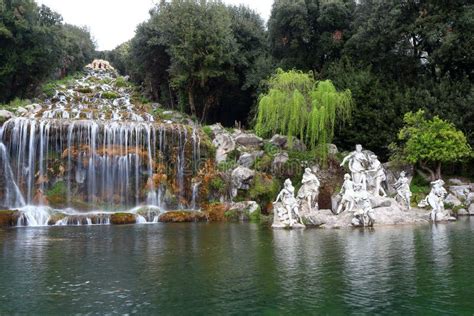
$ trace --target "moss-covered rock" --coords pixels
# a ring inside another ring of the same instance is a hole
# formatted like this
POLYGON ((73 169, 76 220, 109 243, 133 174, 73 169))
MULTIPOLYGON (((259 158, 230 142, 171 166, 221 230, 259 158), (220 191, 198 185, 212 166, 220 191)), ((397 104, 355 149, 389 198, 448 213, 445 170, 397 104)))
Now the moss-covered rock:
POLYGON ((227 220, 225 214, 225 213, 228 209, 228 206, 224 204, 220 203, 211 203, 209 204, 205 204, 203 207, 203 211, 207 216, 207 217, 210 222, 222 222, 227 220))
POLYGON ((173 211, 171 212, 167 212, 163 214, 159 217, 159 222, 168 223, 175 223, 196 222, 205 222, 207 221, 207 217, 205 213, 196 211, 173 211))
POLYGON ((112 214, 110 220, 111 224, 116 225, 120 225, 135 224, 136 222, 136 216, 135 214, 127 213, 114 213, 116 214, 112 214))
POLYGON ((12 210, 0 210, 0 227, 5 226, 15 226, 17 222, 19 217, 20 217, 20 213, 18 211, 12 210))

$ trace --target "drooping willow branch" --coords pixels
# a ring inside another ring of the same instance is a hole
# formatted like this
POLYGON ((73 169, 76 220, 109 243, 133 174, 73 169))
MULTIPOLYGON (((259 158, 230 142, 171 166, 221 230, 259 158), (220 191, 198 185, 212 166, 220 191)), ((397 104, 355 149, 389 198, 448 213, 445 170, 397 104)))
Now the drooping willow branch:
POLYGON ((305 73, 294 70, 285 72, 279 68, 275 75, 269 79, 269 92, 260 96, 255 129, 257 134, 264 137, 268 137, 275 133, 286 134, 291 148, 294 135, 312 149, 319 147, 322 161, 326 161, 328 152, 328 144, 333 140, 335 126, 337 122, 345 122, 349 120, 352 112, 353 104, 350 90, 338 92, 330 80, 316 82, 312 73, 305 73))

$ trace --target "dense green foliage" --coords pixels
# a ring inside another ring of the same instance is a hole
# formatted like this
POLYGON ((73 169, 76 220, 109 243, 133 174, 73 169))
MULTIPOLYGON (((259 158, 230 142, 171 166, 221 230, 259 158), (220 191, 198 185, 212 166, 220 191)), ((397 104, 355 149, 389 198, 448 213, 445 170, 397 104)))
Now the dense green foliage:
POLYGON ((312 71, 317 81, 331 80, 339 91, 350 90, 355 105, 351 122, 341 127, 336 126, 334 142, 343 148, 352 148, 354 143, 360 143, 388 158, 388 144, 397 140, 397 132, 402 127, 404 114, 421 108, 431 115, 437 115, 455 123, 465 134, 473 146, 474 120, 473 56, 474 6, 467 0, 442 1, 352 0, 275 0, 266 31, 259 16, 248 8, 227 6, 211 1, 185 0, 173 0, 156 5, 148 21, 139 26, 135 38, 107 54, 114 64, 141 84, 150 98, 172 108, 179 108, 209 122, 220 121, 229 126, 240 120, 249 125, 257 115, 257 106, 253 112, 250 108, 259 103, 258 94, 268 92, 267 78, 274 73, 274 69, 312 71))
POLYGON ((338 93, 330 80, 316 82, 312 73, 305 73, 293 70, 288 72, 278 69, 276 74, 269 79, 268 84, 269 91, 261 96, 258 106, 257 120, 255 129, 258 135, 270 137, 276 133, 287 134, 290 147, 294 135, 305 142, 310 148, 314 148, 317 144, 321 144, 321 153, 324 159, 327 152, 327 145, 333 139, 336 118, 344 122, 350 117, 352 106, 351 92, 347 90, 338 93))
POLYGON ((119 70, 124 70, 136 81, 142 84, 147 94, 153 99, 169 107, 186 111, 203 121, 209 118, 231 124, 236 120, 241 121, 246 119, 256 97, 261 79, 271 73, 272 69, 267 63, 266 35, 263 21, 256 13, 245 7, 230 7, 218 2, 187 0, 176 0, 169 2, 161 2, 151 13, 150 19, 138 27, 136 35, 131 41, 106 54, 113 64, 117 64, 119 70))
POLYGON ((419 165, 423 170, 428 171, 432 180, 441 178, 441 164, 446 163, 455 162, 465 158, 470 157, 472 153, 465 136, 461 131, 457 130, 453 124, 441 119, 437 115, 430 120, 426 120, 424 111, 421 110, 415 113, 410 112, 405 115, 404 120, 405 125, 399 132, 399 140, 402 141, 401 156, 411 163, 419 165), (430 167, 434 165, 436 168, 435 172, 430 167))
POLYGON ((22 98, 34 95, 38 86, 48 78, 64 76, 80 69, 91 60, 94 54, 94 44, 87 29, 61 23, 62 17, 44 5, 40 7, 32 0, 0 0, 0 102, 7 102, 17 97, 22 98))
MULTIPOLYGON (((351 122, 343 126, 335 125, 334 142, 346 150, 359 143, 387 158, 389 151, 388 144, 396 141, 405 113, 422 109, 430 116, 436 115, 453 123, 465 134, 470 145, 474 145, 474 67, 474 5, 468 0, 437 1, 359 0, 275 0, 266 29, 260 15, 245 7, 228 6, 218 1, 204 0, 158 1, 148 20, 138 26, 134 38, 111 51, 101 53, 100 57, 107 59, 124 75, 129 75, 134 82, 139 83, 145 96, 167 108, 179 109, 210 123, 218 121, 229 127, 240 121, 246 127, 252 127, 257 115, 260 93, 270 93, 268 79, 277 69, 313 72, 315 81, 331 80, 338 91, 351 90, 354 105, 351 122)), ((79 69, 93 57, 93 43, 87 30, 63 24, 60 16, 46 7, 36 5, 33 0, 0 0, 0 103, 32 96, 46 79, 65 76, 79 69)))

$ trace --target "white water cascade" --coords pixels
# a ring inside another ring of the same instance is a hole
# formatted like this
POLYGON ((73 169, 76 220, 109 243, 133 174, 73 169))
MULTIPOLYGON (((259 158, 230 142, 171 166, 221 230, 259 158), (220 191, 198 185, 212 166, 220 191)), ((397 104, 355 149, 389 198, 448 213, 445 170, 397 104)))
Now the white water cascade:
POLYGON ((146 216, 136 214, 137 222, 157 222, 156 210, 162 212, 168 209, 198 209, 197 200, 198 185, 192 180, 198 173, 201 160, 201 134, 196 126, 156 121, 154 117, 142 109, 138 109, 131 103, 129 95, 125 89, 114 89, 113 84, 100 86, 94 82, 104 78, 92 72, 84 78, 76 81, 76 86, 94 91, 115 91, 120 97, 113 100, 102 98, 103 93, 83 93, 77 87, 58 93, 50 100, 30 106, 28 111, 4 123, 0 130, 0 207, 21 210, 21 217, 17 220, 20 226, 42 226, 49 225, 57 212, 67 213, 66 217, 56 220, 55 225, 109 224, 111 219, 107 216, 97 217, 97 212, 104 214, 111 211, 122 212, 141 207, 154 208, 154 214, 146 216), (60 210, 73 209, 73 213, 60 210))

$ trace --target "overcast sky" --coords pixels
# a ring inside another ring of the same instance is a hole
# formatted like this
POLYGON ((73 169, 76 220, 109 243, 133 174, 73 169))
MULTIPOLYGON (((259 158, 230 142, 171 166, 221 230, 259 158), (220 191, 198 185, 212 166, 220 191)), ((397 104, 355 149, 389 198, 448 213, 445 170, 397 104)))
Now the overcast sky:
MULTIPOLYGON (((136 26, 140 23, 148 19, 149 11, 158 0, 37 0, 37 2, 48 6, 59 13, 63 16, 64 22, 81 26, 88 26, 97 44, 99 50, 109 50, 114 48, 118 45, 132 38, 134 34, 136 26)), ((237 5, 241 3, 246 5, 258 12, 266 21, 269 17, 273 0, 223 0, 224 3, 237 5)))

